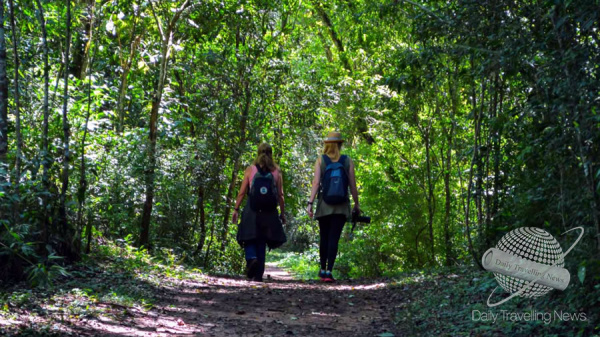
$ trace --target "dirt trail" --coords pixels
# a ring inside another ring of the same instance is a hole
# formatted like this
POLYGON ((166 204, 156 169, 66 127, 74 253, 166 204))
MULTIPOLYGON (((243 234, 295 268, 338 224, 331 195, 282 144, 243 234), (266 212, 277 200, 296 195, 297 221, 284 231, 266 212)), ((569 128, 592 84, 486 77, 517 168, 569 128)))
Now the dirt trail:
POLYGON ((208 276, 196 282, 184 281, 174 287, 165 288, 154 308, 149 311, 129 310, 127 319, 118 321, 97 319, 87 321, 74 330, 79 334, 113 336, 280 336, 285 335, 308 336, 375 336, 387 332, 389 337, 395 328, 392 322, 393 305, 389 305, 390 291, 383 283, 360 284, 350 281, 339 281, 334 284, 324 284, 314 281, 305 282, 294 280, 290 274, 270 263, 265 273, 265 282, 258 283, 239 278, 208 276))
POLYGON ((144 310, 138 306, 128 307, 110 303, 97 302, 97 307, 105 309, 105 314, 84 318, 74 318, 70 316, 60 316, 48 335, 95 336, 295 336, 401 336, 393 322, 394 307, 401 299, 401 294, 384 283, 343 280, 330 285, 314 281, 305 282, 296 280, 289 273, 273 264, 268 264, 263 283, 248 281, 240 277, 231 277, 202 275, 197 281, 175 280, 155 288, 157 300, 151 310, 144 310))

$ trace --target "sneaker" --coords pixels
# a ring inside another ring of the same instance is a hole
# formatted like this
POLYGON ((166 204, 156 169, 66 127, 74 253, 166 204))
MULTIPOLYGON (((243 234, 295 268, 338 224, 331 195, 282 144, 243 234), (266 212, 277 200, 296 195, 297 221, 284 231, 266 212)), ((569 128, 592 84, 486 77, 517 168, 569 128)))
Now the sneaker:
POLYGON ((326 271, 322 269, 321 268, 318 274, 319 277, 323 282, 326 276, 326 271))
POLYGON ((324 282, 331 283, 335 282, 335 278, 333 276, 331 271, 326 271, 325 273, 325 277, 323 279, 324 282))
POLYGON ((258 262, 256 258, 247 260, 246 273, 247 278, 252 279, 254 279, 254 277, 257 271, 258 266, 258 262))

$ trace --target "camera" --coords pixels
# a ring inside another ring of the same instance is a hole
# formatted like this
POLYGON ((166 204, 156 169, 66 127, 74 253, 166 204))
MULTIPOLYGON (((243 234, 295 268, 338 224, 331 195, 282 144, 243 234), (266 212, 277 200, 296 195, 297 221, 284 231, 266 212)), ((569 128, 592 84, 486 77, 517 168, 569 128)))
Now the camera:
POLYGON ((367 224, 371 222, 371 217, 365 216, 360 216, 358 212, 354 211, 352 213, 352 223, 367 223, 367 224))

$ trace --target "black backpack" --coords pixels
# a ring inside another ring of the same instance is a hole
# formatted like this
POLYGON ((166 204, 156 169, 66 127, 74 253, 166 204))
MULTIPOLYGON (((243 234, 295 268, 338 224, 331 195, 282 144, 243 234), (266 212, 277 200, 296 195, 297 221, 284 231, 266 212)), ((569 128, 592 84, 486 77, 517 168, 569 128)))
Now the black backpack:
POLYGON ((271 211, 276 210, 277 204, 277 189, 274 177, 271 172, 263 172, 258 164, 257 166, 257 173, 254 175, 249 192, 250 208, 255 211, 271 211))
POLYGON ((349 178, 344 165, 348 156, 342 155, 337 162, 333 163, 327 155, 323 155, 322 159, 326 166, 321 178, 321 197, 326 203, 332 205, 341 204, 349 200, 348 195, 349 178))

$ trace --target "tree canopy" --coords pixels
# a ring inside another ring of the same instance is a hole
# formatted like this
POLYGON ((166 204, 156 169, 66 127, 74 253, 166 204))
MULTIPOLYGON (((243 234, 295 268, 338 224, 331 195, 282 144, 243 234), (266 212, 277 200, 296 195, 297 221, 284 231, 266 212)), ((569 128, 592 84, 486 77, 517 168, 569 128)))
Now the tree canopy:
POLYGON ((352 240, 344 240, 340 268, 350 276, 378 276, 412 269, 480 264, 481 255, 511 229, 524 226, 541 227, 556 236, 574 227, 583 226, 586 235, 572 253, 575 270, 589 286, 598 281, 600 242, 600 84, 599 5, 597 0, 533 1, 492 0, 424 1, 394 0, 362 1, 241 0, 237 1, 87 0, 83 1, 3 0, 0 5, 0 226, 1 279, 19 279, 56 265, 58 256, 74 262, 104 240, 127 240, 152 251, 171 250, 179 260, 210 270, 238 273, 242 268, 241 251, 235 242, 236 226, 230 225, 233 202, 246 166, 253 160, 259 142, 270 142, 285 179, 288 250, 308 251, 317 238, 314 225, 304 211, 310 188, 312 169, 327 131, 340 130, 347 140, 342 150, 355 161, 362 210, 372 217, 372 224, 357 227, 352 240))

